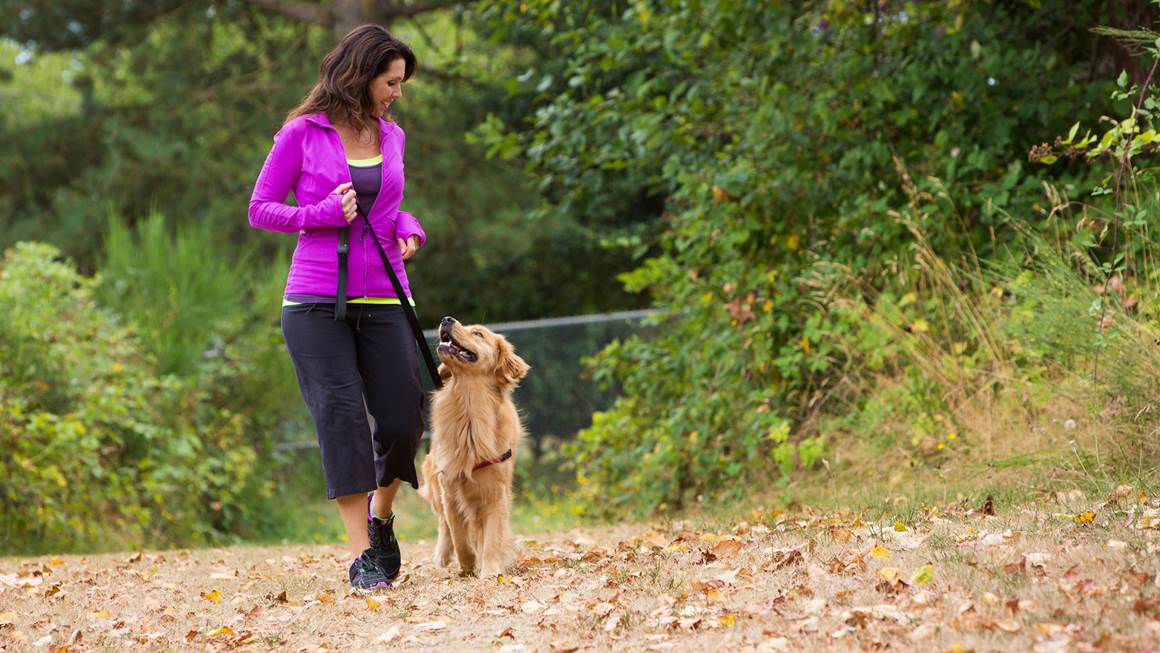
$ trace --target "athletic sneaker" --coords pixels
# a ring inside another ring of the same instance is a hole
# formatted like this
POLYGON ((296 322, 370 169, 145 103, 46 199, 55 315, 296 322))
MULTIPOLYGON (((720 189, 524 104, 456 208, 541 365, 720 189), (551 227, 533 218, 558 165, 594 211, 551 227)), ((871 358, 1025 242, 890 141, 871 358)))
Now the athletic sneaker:
POLYGON ((367 549, 356 559, 352 563, 349 569, 350 584, 355 588, 363 590, 386 589, 391 587, 391 581, 371 554, 371 550, 367 549))
POLYGON ((370 509, 371 495, 368 495, 368 531, 370 546, 367 552, 371 554, 388 579, 393 581, 399 574, 401 567, 401 553, 399 545, 393 530, 393 524, 395 517, 393 512, 384 520, 375 517, 370 509))

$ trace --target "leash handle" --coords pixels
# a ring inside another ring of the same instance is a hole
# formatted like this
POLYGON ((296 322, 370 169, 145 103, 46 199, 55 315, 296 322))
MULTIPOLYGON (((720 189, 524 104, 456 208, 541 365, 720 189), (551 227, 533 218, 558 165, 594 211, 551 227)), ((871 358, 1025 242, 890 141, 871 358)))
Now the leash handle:
POLYGON ((362 218, 366 227, 375 243, 394 290, 404 310, 416 341, 422 354, 435 388, 439 389, 444 385, 438 372, 434 357, 422 332, 415 309, 411 304, 387 256, 384 248, 366 215, 359 211, 358 213, 362 218))

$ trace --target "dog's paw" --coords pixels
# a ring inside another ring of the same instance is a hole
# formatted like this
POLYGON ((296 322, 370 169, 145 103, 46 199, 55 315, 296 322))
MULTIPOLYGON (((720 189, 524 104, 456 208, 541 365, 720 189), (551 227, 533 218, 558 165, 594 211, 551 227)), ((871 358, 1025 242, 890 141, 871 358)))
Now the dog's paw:
POLYGON ((486 564, 481 567, 479 576, 482 578, 493 578, 502 574, 504 570, 504 566, 501 564, 486 564))
POLYGON ((434 564, 438 567, 447 567, 451 564, 452 560, 451 552, 442 553, 437 551, 432 558, 434 564))

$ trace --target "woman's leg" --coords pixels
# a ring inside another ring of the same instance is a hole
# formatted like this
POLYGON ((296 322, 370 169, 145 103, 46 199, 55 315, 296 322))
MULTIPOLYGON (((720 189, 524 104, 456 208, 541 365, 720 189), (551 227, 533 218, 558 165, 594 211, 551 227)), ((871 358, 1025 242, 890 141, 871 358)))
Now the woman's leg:
POLYGON ((393 500, 401 484, 401 479, 396 478, 388 487, 378 487, 375 491, 371 506, 374 514, 385 519, 392 510, 393 500))
POLYGON ((369 545, 366 509, 366 493, 360 493, 340 496, 335 499, 342 519, 348 540, 348 548, 351 558, 357 558, 369 545))
POLYGON ((423 391, 419 376, 419 361, 415 342, 402 308, 396 305, 359 305, 355 333, 358 367, 364 383, 367 407, 374 419, 373 440, 377 488, 373 506, 377 515, 387 517, 400 481, 410 483, 416 488, 419 484, 417 470, 414 461, 423 431, 422 416, 423 391))
POLYGON ((334 321, 333 304, 306 304, 284 308, 282 319, 283 332, 304 399, 315 421, 329 498, 336 499, 353 557, 357 557, 368 546, 366 494, 376 487, 374 456, 366 415, 363 380, 359 371, 353 325, 334 321))

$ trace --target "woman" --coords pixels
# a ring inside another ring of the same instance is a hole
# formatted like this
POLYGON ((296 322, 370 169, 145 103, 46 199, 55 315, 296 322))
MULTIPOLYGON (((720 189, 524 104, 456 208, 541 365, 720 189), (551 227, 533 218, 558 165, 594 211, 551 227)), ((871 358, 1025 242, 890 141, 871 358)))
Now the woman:
POLYGON ((319 80, 301 105, 291 111, 279 132, 258 178, 249 205, 249 222, 255 228, 299 234, 282 301, 282 331, 304 399, 315 422, 329 498, 337 500, 353 559, 348 573, 352 586, 361 589, 388 588, 402 565, 393 527, 392 501, 402 481, 418 487, 414 458, 422 432, 422 394, 415 341, 372 238, 377 235, 410 301, 410 293, 404 263, 426 241, 423 229, 411 214, 398 209, 404 193, 403 156, 405 136, 400 126, 383 117, 402 93, 402 84, 412 76, 417 62, 410 48, 379 25, 363 25, 349 32, 322 62, 319 80), (297 206, 284 204, 292 189, 297 206), (373 225, 373 236, 361 216, 373 225))

